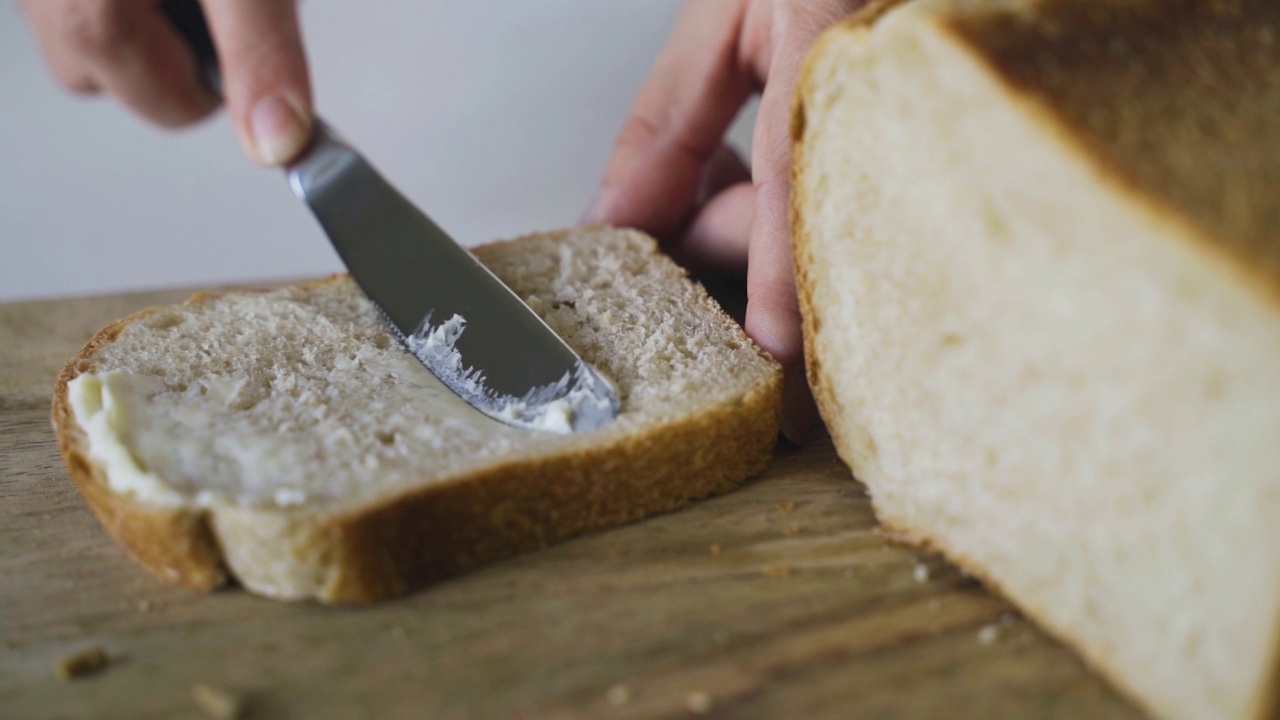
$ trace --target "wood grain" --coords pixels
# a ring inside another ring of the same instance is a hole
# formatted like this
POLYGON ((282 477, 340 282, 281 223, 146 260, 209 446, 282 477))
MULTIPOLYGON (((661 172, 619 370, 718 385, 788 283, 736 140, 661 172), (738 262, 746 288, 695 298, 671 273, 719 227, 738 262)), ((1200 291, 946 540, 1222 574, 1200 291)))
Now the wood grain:
POLYGON ((0 305, 0 707, 3 718, 201 718, 191 688, 203 682, 244 695, 250 718, 677 718, 681 717, 788 718, 1137 718, 1138 713, 1005 603, 932 556, 886 544, 877 532, 867 497, 824 440, 802 449, 782 448, 767 475, 740 491, 691 508, 519 558, 388 604, 360 609, 271 602, 234 589, 205 596, 161 583, 132 564, 98 528, 61 468, 48 420, 48 401, 58 369, 99 326, 144 306, 180 300, 187 292, 163 292, 101 298, 0 305), (99 645, 114 658, 102 673, 69 682, 56 677, 55 665, 68 654, 99 645))

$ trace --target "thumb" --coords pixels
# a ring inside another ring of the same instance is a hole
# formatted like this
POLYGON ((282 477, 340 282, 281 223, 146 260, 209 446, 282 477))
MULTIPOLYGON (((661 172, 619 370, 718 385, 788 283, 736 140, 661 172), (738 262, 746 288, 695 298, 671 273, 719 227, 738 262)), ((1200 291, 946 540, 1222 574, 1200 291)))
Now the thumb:
POLYGON ((310 138, 314 122, 309 78, 294 0, 205 0, 204 8, 220 58, 226 104, 237 134, 247 154, 260 164, 273 166, 287 164, 304 149, 310 138))

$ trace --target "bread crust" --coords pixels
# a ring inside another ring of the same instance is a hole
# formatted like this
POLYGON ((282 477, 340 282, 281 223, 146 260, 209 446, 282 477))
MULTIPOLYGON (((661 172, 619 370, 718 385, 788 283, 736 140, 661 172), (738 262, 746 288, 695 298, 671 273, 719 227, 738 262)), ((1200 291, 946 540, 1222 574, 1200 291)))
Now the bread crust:
POLYGON ((96 364, 94 358, 101 347, 113 341, 127 325, 139 321, 156 312, 157 308, 148 308, 132 314, 107 326, 96 334, 65 366, 56 383, 52 412, 52 420, 60 452, 69 473, 89 507, 107 533, 137 561, 159 577, 194 589, 209 590, 224 584, 227 576, 221 560, 221 553, 208 526, 205 513, 185 508, 143 503, 111 489, 103 472, 89 460, 85 436, 74 418, 68 399, 68 384, 80 374, 94 371, 96 364))
MULTIPOLYGON (((68 384, 81 374, 95 372, 98 350, 113 341, 129 325, 142 321, 164 308, 152 307, 137 311, 108 325, 98 332, 65 365, 56 382, 51 417, 60 453, 70 475, 90 509, 108 534, 140 564, 161 578, 193 589, 210 590, 227 583, 228 575, 221 549, 211 526, 208 512, 180 506, 168 506, 138 501, 133 496, 113 491, 103 471, 89 460, 85 434, 76 421, 68 399, 68 384)), ((183 302, 184 306, 197 305, 221 297, 223 293, 197 292, 183 302)), ((345 275, 338 274, 304 284, 309 286, 340 281, 345 275)), ((267 292, 249 289, 237 292, 267 292)))
MULTIPOLYGON (((782 372, 776 367, 768 381, 735 402, 708 408, 681 421, 572 452, 534 460, 512 461, 395 496, 344 515, 277 509, 243 511, 220 508, 197 510, 146 503, 111 489, 104 474, 87 459, 86 441, 68 401, 68 385, 79 374, 95 371, 97 353, 127 326, 157 311, 158 307, 137 312, 102 329, 67 363, 56 384, 52 418, 63 459, 87 503, 109 534, 149 571, 167 580, 204 591, 218 587, 234 576, 253 591, 284 599, 315 598, 328 603, 362 603, 388 599, 499 559, 685 505, 695 500, 732 489, 766 468, 774 450, 780 419, 782 372), (264 530, 255 512, 285 520, 283 528, 264 530)), ((198 293, 186 305, 206 303, 221 296, 198 293)), ((305 287, 341 281, 343 274, 304 284, 305 287)), ((490 246, 477 254, 496 251, 490 246)))
POLYGON ((809 238, 802 209, 805 205, 804 187, 800 180, 801 170, 806 164, 804 138, 808 123, 804 100, 813 81, 813 67, 829 46, 841 41, 845 34, 864 32, 886 13, 909 0, 873 0, 845 20, 822 34, 808 53, 802 67, 792 103, 791 132, 792 150, 790 219, 793 255, 793 269, 796 280, 798 303, 801 313, 806 376, 817 407, 841 459, 852 469, 853 461, 843 450, 849 445, 845 430, 837 420, 838 402, 824 372, 816 348, 816 341, 821 325, 818 309, 813 299, 813 283, 808 270, 814 263, 809 257, 809 238))
MULTIPOLYGON (((1080 50, 1082 29, 1099 29, 1136 10, 1140 21, 1122 25, 1122 36, 1161 38, 1161 32, 1191 32, 1204 17, 1227 18, 1226 28, 1215 26, 1214 31, 1230 34, 1259 33, 1280 27, 1280 7, 1250 0, 1234 4, 1179 0, 1169 5, 1178 12, 1163 18, 1155 2, 1082 4, 1066 0, 1040 0, 967 7, 962 14, 946 1, 932 3, 946 9, 936 13, 939 27, 956 38, 1001 81, 1017 91, 1025 110, 1042 120, 1065 146, 1079 148, 1108 181, 1169 225, 1186 227, 1174 237, 1195 239, 1207 262, 1216 263, 1280 307, 1280 122, 1265 123, 1261 136, 1249 140, 1271 163, 1248 179, 1266 195, 1250 198, 1244 210, 1223 206, 1220 186, 1229 179, 1217 176, 1206 183, 1187 174, 1188 167, 1161 166, 1159 154, 1129 138, 1108 138, 1107 129, 1145 116, 1185 89, 1164 82, 1144 86, 1144 79, 1160 78, 1184 60, 1169 52, 1154 58, 1138 55, 1138 81, 1108 88, 1099 96, 1088 95, 1104 72, 1051 74, 1059 56, 1036 41, 1042 38, 1037 21, 1064 28, 1065 41, 1052 48, 1062 54, 1080 50), (1115 115, 1099 123, 1088 111, 1100 108, 1115 115), (1145 90, 1159 97, 1119 99, 1145 90), (1063 84, 1075 86, 1065 99, 1059 93, 1063 84), (1132 117, 1123 116, 1135 103, 1141 111, 1132 117)), ((822 35, 807 56, 798 81, 791 123, 793 150, 791 220, 796 282, 803 325, 806 370, 816 403, 841 459, 858 475, 851 431, 840 423, 840 404, 817 352, 816 341, 822 322, 809 270, 814 262, 803 210, 808 201, 800 177, 806 158, 807 115, 804 103, 815 80, 813 67, 832 45, 871 28, 885 13, 908 0, 877 0, 822 35)), ((872 504, 885 535, 895 541, 937 552, 1002 596, 1002 587, 978 562, 948 546, 944 540, 887 517, 872 493, 872 504)), ((1078 642, 1070 628, 1056 624, 1044 609, 1021 601, 1017 604, 1062 642, 1077 651, 1089 666, 1138 706, 1151 707, 1128 681, 1126 674, 1107 657, 1078 642)), ((1280 718, 1280 633, 1273 639, 1266 686, 1253 701, 1253 718, 1280 718)), ((1280 34, 1277 30, 1268 76, 1280 84, 1280 34)), ((1106 64, 1107 58, 1086 52, 1077 61, 1106 64)), ((1174 133, 1147 141, 1174 143, 1174 133)), ((1226 42, 1224 50, 1237 55, 1245 51, 1226 42)), ((1110 63, 1133 62, 1133 56, 1110 58, 1110 63)), ((1206 156, 1221 150, 1200 147, 1206 156)), ((1257 123, 1258 114, 1245 120, 1257 123)), ((1214 167, 1225 173, 1229 166, 1214 167)))
POLYGON ((622 524, 687 505, 697 499, 729 491, 765 469, 771 457, 778 429, 782 382, 777 378, 733 407, 716 407, 680 423, 665 425, 645 435, 624 437, 607 445, 588 447, 571 455, 552 457, 533 462, 515 462, 458 478, 442 486, 400 496, 362 512, 329 520, 328 528, 335 541, 337 575, 328 600, 371 601, 397 595, 505 557, 548 546, 580 534, 622 524))
POLYGON ((939 27, 957 39, 1011 91, 1039 109, 1041 118, 1058 129, 1060 137, 1127 193, 1144 199, 1162 214, 1180 220, 1207 249, 1230 257, 1239 271, 1280 301, 1280 162, 1280 70, 1280 5, 1270 0, 1095 2, 1068 0, 1024 1, 973 6, 947 3, 936 15, 939 27))

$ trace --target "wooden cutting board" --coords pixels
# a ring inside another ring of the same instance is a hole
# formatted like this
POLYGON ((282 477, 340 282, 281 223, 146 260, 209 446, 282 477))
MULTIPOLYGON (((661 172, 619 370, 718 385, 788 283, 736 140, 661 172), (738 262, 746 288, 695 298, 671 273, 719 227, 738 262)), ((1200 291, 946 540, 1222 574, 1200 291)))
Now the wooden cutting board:
POLYGON ((186 291, 0 305, 0 718, 205 718, 192 697, 192 686, 207 683, 240 696, 250 718, 824 718, 1135 718, 1138 713, 1009 605, 933 556, 887 544, 878 533, 867 496, 824 440, 802 449, 782 448, 766 475, 740 491, 689 508, 503 563, 388 604, 361 608, 277 603, 233 589, 206 595, 167 585, 135 566, 100 530, 62 469, 48 419, 49 396, 62 363, 102 325, 144 306, 181 300, 186 291), (103 647, 113 659, 99 674, 71 681, 57 678, 54 666, 71 652, 103 647))

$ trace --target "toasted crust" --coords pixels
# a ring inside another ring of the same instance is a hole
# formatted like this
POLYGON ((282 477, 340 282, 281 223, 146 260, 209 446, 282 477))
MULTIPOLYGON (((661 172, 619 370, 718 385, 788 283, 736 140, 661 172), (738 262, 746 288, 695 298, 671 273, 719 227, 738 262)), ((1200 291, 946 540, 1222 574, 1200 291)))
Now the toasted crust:
MULTIPOLYGON (((1280 204, 1273 195, 1280 182, 1280 72, 1280 6, 1261 0, 1216 3, 1179 0, 1174 2, 1078 3, 1068 0, 1029 0, 965 6, 965 12, 938 12, 940 24, 956 36, 1028 105, 1028 110, 1054 126, 1061 141, 1078 148, 1107 177, 1155 213, 1186 224, 1215 261, 1224 257, 1233 272, 1274 302, 1280 302, 1280 204), (1218 54, 1210 64, 1180 55, 1170 37, 1208 37, 1218 54), (1220 129, 1214 144, 1179 143, 1180 133, 1207 122, 1220 129), (1171 105, 1178 111, 1174 124, 1168 123, 1171 105)), ((806 370, 816 403, 842 460, 855 469, 853 438, 838 420, 840 404, 815 349, 822 319, 813 299, 811 237, 805 225, 806 188, 797 180, 805 163, 806 97, 814 79, 813 66, 830 45, 869 28, 888 11, 908 0, 876 0, 823 35, 811 50, 802 69, 792 115, 793 160, 791 222, 798 296, 803 322, 806 370)), ((872 503, 886 536, 898 542, 937 551, 995 592, 1003 594, 1000 585, 978 562, 948 546, 945 541, 886 516, 873 495, 872 503)), ((1147 704, 1112 658, 1079 643, 1071 628, 1055 623, 1045 609, 1021 602, 1022 608, 1065 644, 1074 648, 1094 670, 1139 706, 1147 704)), ((1280 638, 1273 638, 1268 686, 1254 701, 1252 718, 1280 718, 1280 638)))
POLYGON ((1034 2, 994 3, 941 14, 939 20, 1015 91, 1045 109, 1048 115, 1100 170, 1169 213, 1192 223, 1202 242, 1233 257, 1239 267, 1276 291, 1280 286, 1280 208, 1274 193, 1280 182, 1280 34, 1280 5, 1270 0, 1098 2, 1081 3, 1074 0, 1038 0, 1034 2))
POLYGON ((584 532, 610 527, 685 505, 694 500, 730 490, 766 468, 777 436, 781 386, 778 380, 747 397, 741 405, 711 409, 683 423, 664 426, 651 433, 535 463, 515 463, 458 479, 440 488, 406 495, 357 515, 335 519, 329 526, 337 545, 339 569, 330 599, 364 601, 393 596, 495 560, 556 543, 584 532))
MULTIPOLYGON (((250 589, 281 598, 315 597, 326 602, 370 602, 390 598, 481 565, 582 534, 676 508, 700 498, 730 490, 767 467, 777 437, 781 400, 781 372, 736 403, 707 408, 682 422, 555 457, 511 462, 407 493, 346 515, 322 516, 286 510, 233 511, 172 508, 143 503, 111 489, 99 470, 87 460, 85 441, 67 400, 68 384, 81 373, 94 372, 96 354, 128 325, 156 311, 148 308, 102 329, 65 367, 56 386, 52 417, 62 455, 76 484, 107 532, 143 566, 162 578, 196 589, 213 589, 230 579, 226 558, 235 557, 235 572, 250 589)), ((197 293, 187 304, 206 303, 218 296, 197 293)), ((336 282, 341 274, 314 283, 336 282)))

